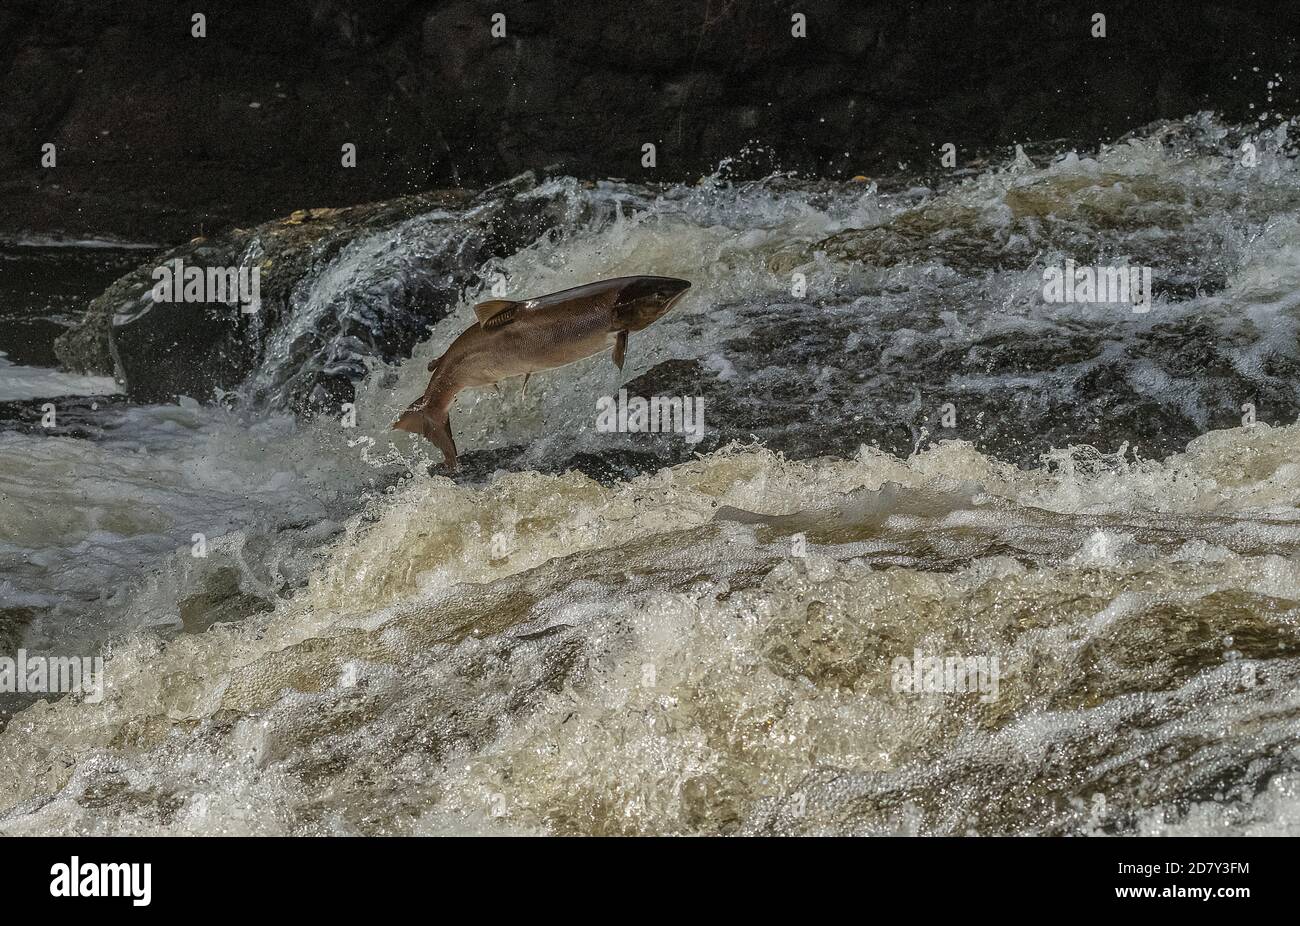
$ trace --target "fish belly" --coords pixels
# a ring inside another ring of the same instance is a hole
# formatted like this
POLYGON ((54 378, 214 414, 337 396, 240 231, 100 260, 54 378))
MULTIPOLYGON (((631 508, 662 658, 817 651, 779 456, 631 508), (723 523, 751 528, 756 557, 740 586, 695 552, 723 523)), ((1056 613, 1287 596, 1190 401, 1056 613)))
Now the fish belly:
POLYGON ((536 339, 521 352, 520 356, 526 367, 518 370, 518 374, 539 372, 572 364, 612 348, 615 338, 614 334, 604 330, 583 332, 575 338, 572 332, 555 335, 550 332, 536 339))

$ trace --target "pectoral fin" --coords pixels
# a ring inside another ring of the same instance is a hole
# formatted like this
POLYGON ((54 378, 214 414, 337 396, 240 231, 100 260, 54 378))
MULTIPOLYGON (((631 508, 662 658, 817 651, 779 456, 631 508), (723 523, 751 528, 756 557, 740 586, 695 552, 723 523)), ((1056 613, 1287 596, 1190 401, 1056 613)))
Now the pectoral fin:
POLYGON ((531 372, 526 373, 524 378, 523 385, 521 393, 521 397, 526 396, 527 387, 531 372))
POLYGON ((620 371, 623 369, 625 360, 628 340, 628 330, 618 332, 613 352, 613 361, 620 371))
POLYGON ((474 310, 480 326, 485 329, 498 327, 512 321, 517 313, 520 303, 508 300, 489 300, 475 305, 474 310))

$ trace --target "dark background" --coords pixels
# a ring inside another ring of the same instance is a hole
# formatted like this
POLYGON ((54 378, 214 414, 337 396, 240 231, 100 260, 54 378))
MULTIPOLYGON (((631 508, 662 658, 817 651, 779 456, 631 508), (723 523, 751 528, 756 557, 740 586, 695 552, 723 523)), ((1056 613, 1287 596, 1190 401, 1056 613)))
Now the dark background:
POLYGON ((534 167, 598 179, 693 180, 752 143, 759 152, 739 161, 737 174, 782 168, 830 178, 891 173, 932 164, 944 142, 957 144, 960 161, 1017 141, 1064 139, 1084 145, 1114 138, 1154 120, 1213 108, 1235 122, 1296 109, 1300 3, 1286 2, 842 2, 823 0, 645 0, 641 2, 461 0, 190 0, 4 0, 0 8, 0 232, 115 235, 166 243, 311 207, 357 203, 433 187, 478 186, 534 167), (808 16, 808 38, 790 37, 793 11, 808 16), (207 38, 190 38, 190 15, 207 14, 207 38), (340 145, 357 144, 358 167, 340 167, 340 145), (1107 38, 1090 37, 1092 12, 1107 14, 1107 38), (657 169, 639 166, 644 142, 658 145, 657 169), (39 167, 44 142, 58 145, 58 167, 39 167), (508 38, 491 38, 490 16, 506 13, 508 38), (1284 78, 1267 103, 1275 72, 1284 78))

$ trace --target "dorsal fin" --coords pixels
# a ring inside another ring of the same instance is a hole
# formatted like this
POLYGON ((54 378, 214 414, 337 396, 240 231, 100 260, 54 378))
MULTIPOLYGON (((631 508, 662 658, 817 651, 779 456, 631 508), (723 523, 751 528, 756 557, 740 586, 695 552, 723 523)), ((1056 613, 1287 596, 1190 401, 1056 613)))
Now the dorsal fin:
POLYGON ((482 328, 492 328, 509 323, 514 317, 520 303, 514 301, 498 299, 478 303, 474 307, 474 311, 482 328))

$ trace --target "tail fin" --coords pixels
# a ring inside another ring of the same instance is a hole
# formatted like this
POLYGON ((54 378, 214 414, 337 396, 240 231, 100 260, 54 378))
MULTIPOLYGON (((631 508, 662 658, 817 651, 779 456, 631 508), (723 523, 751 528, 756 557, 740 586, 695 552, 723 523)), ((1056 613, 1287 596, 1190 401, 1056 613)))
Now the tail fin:
POLYGON ((447 468, 453 472, 457 467, 457 454, 450 428, 449 413, 445 410, 437 411, 421 400, 406 410, 393 424, 393 428, 421 435, 442 451, 447 468))

